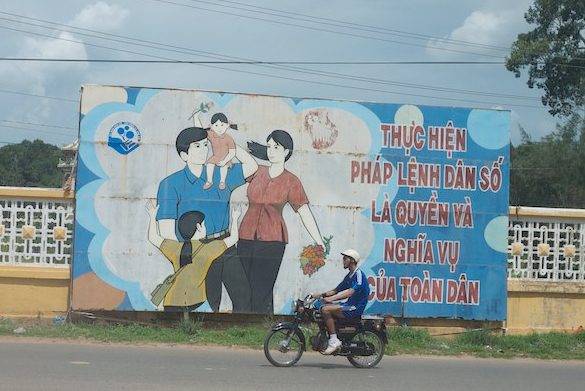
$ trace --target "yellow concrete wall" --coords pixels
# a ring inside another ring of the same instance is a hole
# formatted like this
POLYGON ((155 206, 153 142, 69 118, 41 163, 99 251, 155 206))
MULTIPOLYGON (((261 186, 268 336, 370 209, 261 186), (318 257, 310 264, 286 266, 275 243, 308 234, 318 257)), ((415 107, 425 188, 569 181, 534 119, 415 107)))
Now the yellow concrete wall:
MULTIPOLYGON (((581 326, 585 327, 585 283, 573 281, 534 281, 508 280, 507 287, 508 294, 507 329, 509 334, 527 334, 533 332, 546 332, 553 331, 574 332, 581 326)), ((585 220, 585 209, 569 209, 510 206, 509 211, 510 218, 524 218, 545 219, 572 222, 585 220)))
POLYGON ((533 332, 544 332, 555 331, 574 332, 581 326, 585 327, 585 283, 570 282, 520 281, 512 281, 508 280, 508 310, 507 329, 509 334, 527 334, 533 332))
MULTIPOLYGON (((68 311, 70 279, 69 268, 13 266, 0 265, 0 316, 15 317, 34 317, 38 316, 49 317, 64 314, 68 311)), ((55 200, 72 201, 74 197, 73 193, 61 189, 43 188, 0 187, 0 197, 11 199, 55 200)))
POLYGON ((19 266, 11 267, 1 266, 0 271, 0 316, 13 317, 17 316, 26 317, 51 317, 64 314, 68 311, 70 276, 69 269, 29 267, 23 267, 19 266))
POLYGON ((0 186, 0 197, 20 199, 24 198, 37 199, 51 199, 72 200, 74 197, 74 193, 62 189, 48 188, 33 188, 11 187, 0 186))

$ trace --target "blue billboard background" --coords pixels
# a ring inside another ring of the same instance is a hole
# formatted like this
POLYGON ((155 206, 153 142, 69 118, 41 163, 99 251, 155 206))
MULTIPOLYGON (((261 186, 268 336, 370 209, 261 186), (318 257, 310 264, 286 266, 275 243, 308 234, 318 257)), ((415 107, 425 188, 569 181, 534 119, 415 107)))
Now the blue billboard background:
POLYGON ((372 290, 369 313, 385 313, 407 317, 441 317, 471 319, 502 320, 506 318, 506 267, 509 177, 509 113, 504 111, 490 111, 455 108, 442 108, 418 106, 424 120, 417 132, 412 123, 406 124, 409 130, 398 131, 394 119, 397 110, 404 106, 365 105, 381 119, 381 145, 375 145, 371 152, 378 162, 391 162, 393 174, 370 209, 364 211, 373 221, 376 239, 367 264, 374 274, 369 278, 372 290))

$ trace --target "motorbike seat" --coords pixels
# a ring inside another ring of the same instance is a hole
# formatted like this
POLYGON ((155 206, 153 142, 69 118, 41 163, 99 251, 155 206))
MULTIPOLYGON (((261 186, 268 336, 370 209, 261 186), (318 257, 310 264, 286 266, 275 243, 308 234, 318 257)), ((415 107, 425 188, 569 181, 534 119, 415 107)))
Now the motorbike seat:
POLYGON ((352 325, 359 324, 361 321, 361 317, 353 317, 355 318, 350 318, 336 319, 336 322, 340 325, 352 325))

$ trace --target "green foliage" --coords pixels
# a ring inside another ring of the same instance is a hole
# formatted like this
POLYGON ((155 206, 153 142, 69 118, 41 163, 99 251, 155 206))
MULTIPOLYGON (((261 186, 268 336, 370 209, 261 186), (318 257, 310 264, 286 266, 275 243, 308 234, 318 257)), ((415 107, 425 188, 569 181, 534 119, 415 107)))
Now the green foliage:
POLYGON ((583 333, 577 334, 555 333, 547 333, 543 334, 534 334, 523 336, 503 337, 500 341, 499 346, 501 350, 515 356, 520 356, 533 357, 545 359, 571 359, 569 358, 581 359, 585 359, 585 345, 580 341, 583 333))
POLYGON ((391 354, 444 354, 443 350, 448 349, 441 341, 432 337, 427 330, 423 329, 408 327, 395 327, 387 329, 388 339, 389 342, 386 348, 386 353, 391 354))
POLYGON ((506 60, 506 68, 514 73, 516 77, 521 77, 521 69, 528 68, 528 84, 530 88, 536 87, 544 90, 543 104, 549 107, 549 112, 553 115, 570 115, 576 107, 584 106, 585 100, 585 0, 535 0, 534 5, 530 7, 525 16, 527 22, 536 26, 532 31, 520 34, 512 46, 510 55, 506 60))
POLYGON ((581 174, 585 168, 585 120, 576 114, 569 118, 564 126, 557 126, 557 130, 538 142, 533 142, 527 134, 523 131, 523 143, 511 151, 510 196, 510 205, 568 208, 585 208, 585 177, 581 174))
POLYGON ((472 345, 482 347, 495 345, 496 337, 490 330, 484 329, 477 329, 475 330, 468 330, 464 333, 457 336, 456 340, 459 344, 464 345, 472 345))
POLYGON ((411 346, 421 346, 426 345, 433 339, 426 329, 420 329, 409 327, 400 327, 398 328, 393 328, 389 329, 388 334, 390 339, 403 342, 411 346))
POLYGON ((425 330, 401 327, 388 329, 389 344, 386 351, 387 354, 414 354, 437 355, 470 355, 478 357, 498 357, 502 358, 525 357, 548 359, 585 359, 585 332, 573 334, 565 333, 550 333, 534 334, 523 336, 514 336, 502 335, 500 330, 494 331, 486 329, 480 329, 468 330, 463 333, 452 336, 441 337, 429 335, 425 330))
POLYGON ((62 152, 57 146, 45 143, 40 140, 31 141, 25 140, 18 144, 7 145, 0 148, 0 171, 2 174, 0 177, 0 186, 33 187, 42 187, 57 188, 62 186, 62 174, 58 167, 59 159, 63 156, 62 152))
POLYGON ((200 331, 201 327, 201 323, 198 321, 194 321, 190 319, 182 319, 178 324, 178 328, 184 333, 187 335, 197 335, 200 331))

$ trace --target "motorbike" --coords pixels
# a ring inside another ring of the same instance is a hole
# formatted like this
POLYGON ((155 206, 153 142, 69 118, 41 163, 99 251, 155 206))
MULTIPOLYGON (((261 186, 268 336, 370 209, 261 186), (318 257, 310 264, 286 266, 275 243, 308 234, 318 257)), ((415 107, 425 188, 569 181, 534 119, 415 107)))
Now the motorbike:
MULTIPOLYGON (((320 310, 322 304, 320 300, 308 294, 303 300, 299 299, 294 301, 292 305, 294 321, 280 322, 272 326, 271 330, 264 342, 264 352, 266 357, 271 364, 278 367, 288 367, 297 363, 307 348, 304 330, 306 325, 315 324, 319 327, 315 334, 309 337, 310 348, 321 353, 327 348, 329 335, 320 310)), ((377 365, 383 357, 387 340, 385 318, 373 316, 363 316, 359 318, 336 319, 336 332, 343 345, 331 355, 338 356, 345 356, 354 367, 361 368, 371 368, 377 365)))

